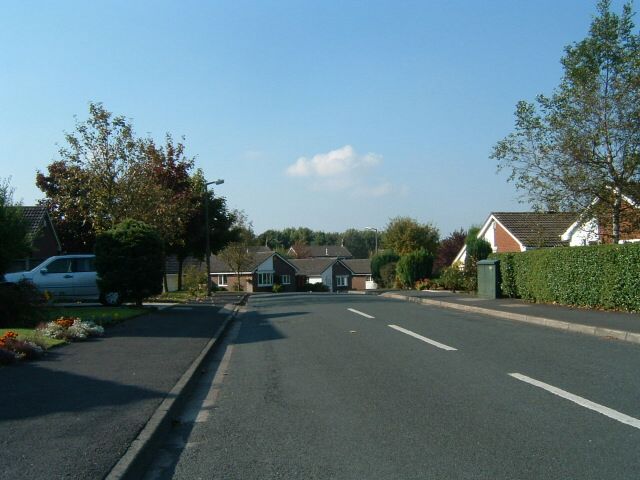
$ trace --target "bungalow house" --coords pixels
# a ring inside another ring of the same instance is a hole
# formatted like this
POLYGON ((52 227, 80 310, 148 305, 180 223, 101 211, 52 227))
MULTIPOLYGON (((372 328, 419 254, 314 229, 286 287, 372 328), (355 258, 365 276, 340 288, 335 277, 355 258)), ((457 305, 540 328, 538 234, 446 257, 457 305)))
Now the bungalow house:
POLYGON ((27 228, 27 236, 32 248, 32 252, 29 257, 12 261, 8 271, 11 272, 30 270, 49 257, 57 255, 61 253, 62 247, 46 207, 42 206, 20 206, 27 228))
POLYGON ((321 283, 327 287, 330 292, 346 291, 352 289, 352 271, 343 263, 343 259, 335 258, 315 258, 293 259, 290 262, 297 268, 297 284, 299 290, 303 290, 305 284, 316 284, 321 283))
POLYGON ((167 281, 167 292, 177 291, 179 283, 178 278, 181 274, 182 280, 181 284, 184 285, 185 278, 191 271, 197 271, 203 275, 205 274, 206 270, 205 261, 190 256, 183 260, 182 267, 181 269, 177 258, 174 254, 166 258, 165 267, 165 273, 167 281))
POLYGON ((372 282, 371 261, 370 259, 346 259, 341 262, 352 272, 351 287, 352 290, 367 290, 367 282, 372 282))
POLYGON ((286 255, 293 258, 327 258, 332 257, 340 259, 349 259, 354 257, 347 248, 342 245, 326 245, 322 246, 316 245, 306 245, 302 246, 291 246, 286 255), (296 252, 296 248, 301 251, 296 252))
MULTIPOLYGON (((595 219, 582 221, 579 214, 566 212, 550 212, 546 213, 528 212, 492 212, 478 232, 478 238, 483 238, 490 243, 494 253, 519 252, 534 249, 561 246, 577 246, 598 243, 599 239, 598 225, 595 219)), ((464 263, 466 256, 466 248, 464 245, 452 263, 460 262, 464 263)))
POLYGON ((276 252, 272 251, 266 247, 247 247, 246 251, 247 255, 245 265, 239 275, 220 255, 211 255, 211 274, 212 282, 218 286, 233 290, 237 288, 239 280, 241 289, 247 292, 272 292, 273 285, 277 283, 282 286, 283 291, 290 292, 295 291, 296 267, 288 260, 276 252))

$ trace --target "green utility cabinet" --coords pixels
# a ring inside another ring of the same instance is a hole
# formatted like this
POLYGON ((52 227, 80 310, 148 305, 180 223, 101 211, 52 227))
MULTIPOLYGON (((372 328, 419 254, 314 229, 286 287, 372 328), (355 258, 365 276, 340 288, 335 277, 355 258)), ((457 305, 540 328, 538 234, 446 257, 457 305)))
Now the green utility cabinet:
POLYGON ((500 292, 499 288, 500 274, 500 261, 496 259, 479 260, 477 263, 478 296, 483 298, 494 299, 498 298, 500 292))

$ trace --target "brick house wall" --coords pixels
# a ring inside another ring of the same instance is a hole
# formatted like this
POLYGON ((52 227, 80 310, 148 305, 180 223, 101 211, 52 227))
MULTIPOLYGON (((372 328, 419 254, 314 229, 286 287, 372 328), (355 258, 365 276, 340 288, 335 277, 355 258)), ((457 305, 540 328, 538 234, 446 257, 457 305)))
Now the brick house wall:
MULTIPOLYGON (((640 209, 633 207, 627 203, 623 203, 621 211, 620 222, 620 241, 640 240, 640 209)), ((601 243, 609 244, 613 242, 612 235, 612 223, 610 217, 605 217, 599 223, 599 234, 601 243)))
POLYGON ((500 224, 496 223, 494 233, 494 243, 496 247, 496 253, 513 252, 520 252, 521 248, 517 241, 503 228, 500 224))
POLYGON ((365 290, 366 288, 366 281, 368 280, 369 276, 370 275, 353 275, 351 279, 351 289, 354 290, 365 290))

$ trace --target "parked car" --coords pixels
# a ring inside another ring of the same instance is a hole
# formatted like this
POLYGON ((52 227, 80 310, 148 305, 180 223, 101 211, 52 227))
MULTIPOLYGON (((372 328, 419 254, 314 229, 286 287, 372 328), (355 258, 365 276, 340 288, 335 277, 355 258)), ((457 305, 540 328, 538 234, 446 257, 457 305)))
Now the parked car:
POLYGON ((30 271, 11 273, 5 274, 5 282, 16 284, 23 280, 33 283, 40 292, 47 292, 57 299, 74 300, 98 300, 105 304, 116 305, 120 303, 120 295, 116 292, 101 294, 97 284, 97 275, 95 267, 95 256, 88 254, 75 254, 50 257, 30 271))

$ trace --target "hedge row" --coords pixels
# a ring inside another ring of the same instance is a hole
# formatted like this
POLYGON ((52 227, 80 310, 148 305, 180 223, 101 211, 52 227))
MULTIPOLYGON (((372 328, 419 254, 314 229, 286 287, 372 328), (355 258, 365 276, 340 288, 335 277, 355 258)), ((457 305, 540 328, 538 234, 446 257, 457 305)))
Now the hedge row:
POLYGON ((635 311, 640 311, 640 243, 635 244, 584 246, 536 250, 519 253, 494 254, 490 257, 500 259, 501 291, 503 296, 518 297, 529 301, 589 307, 635 311))

